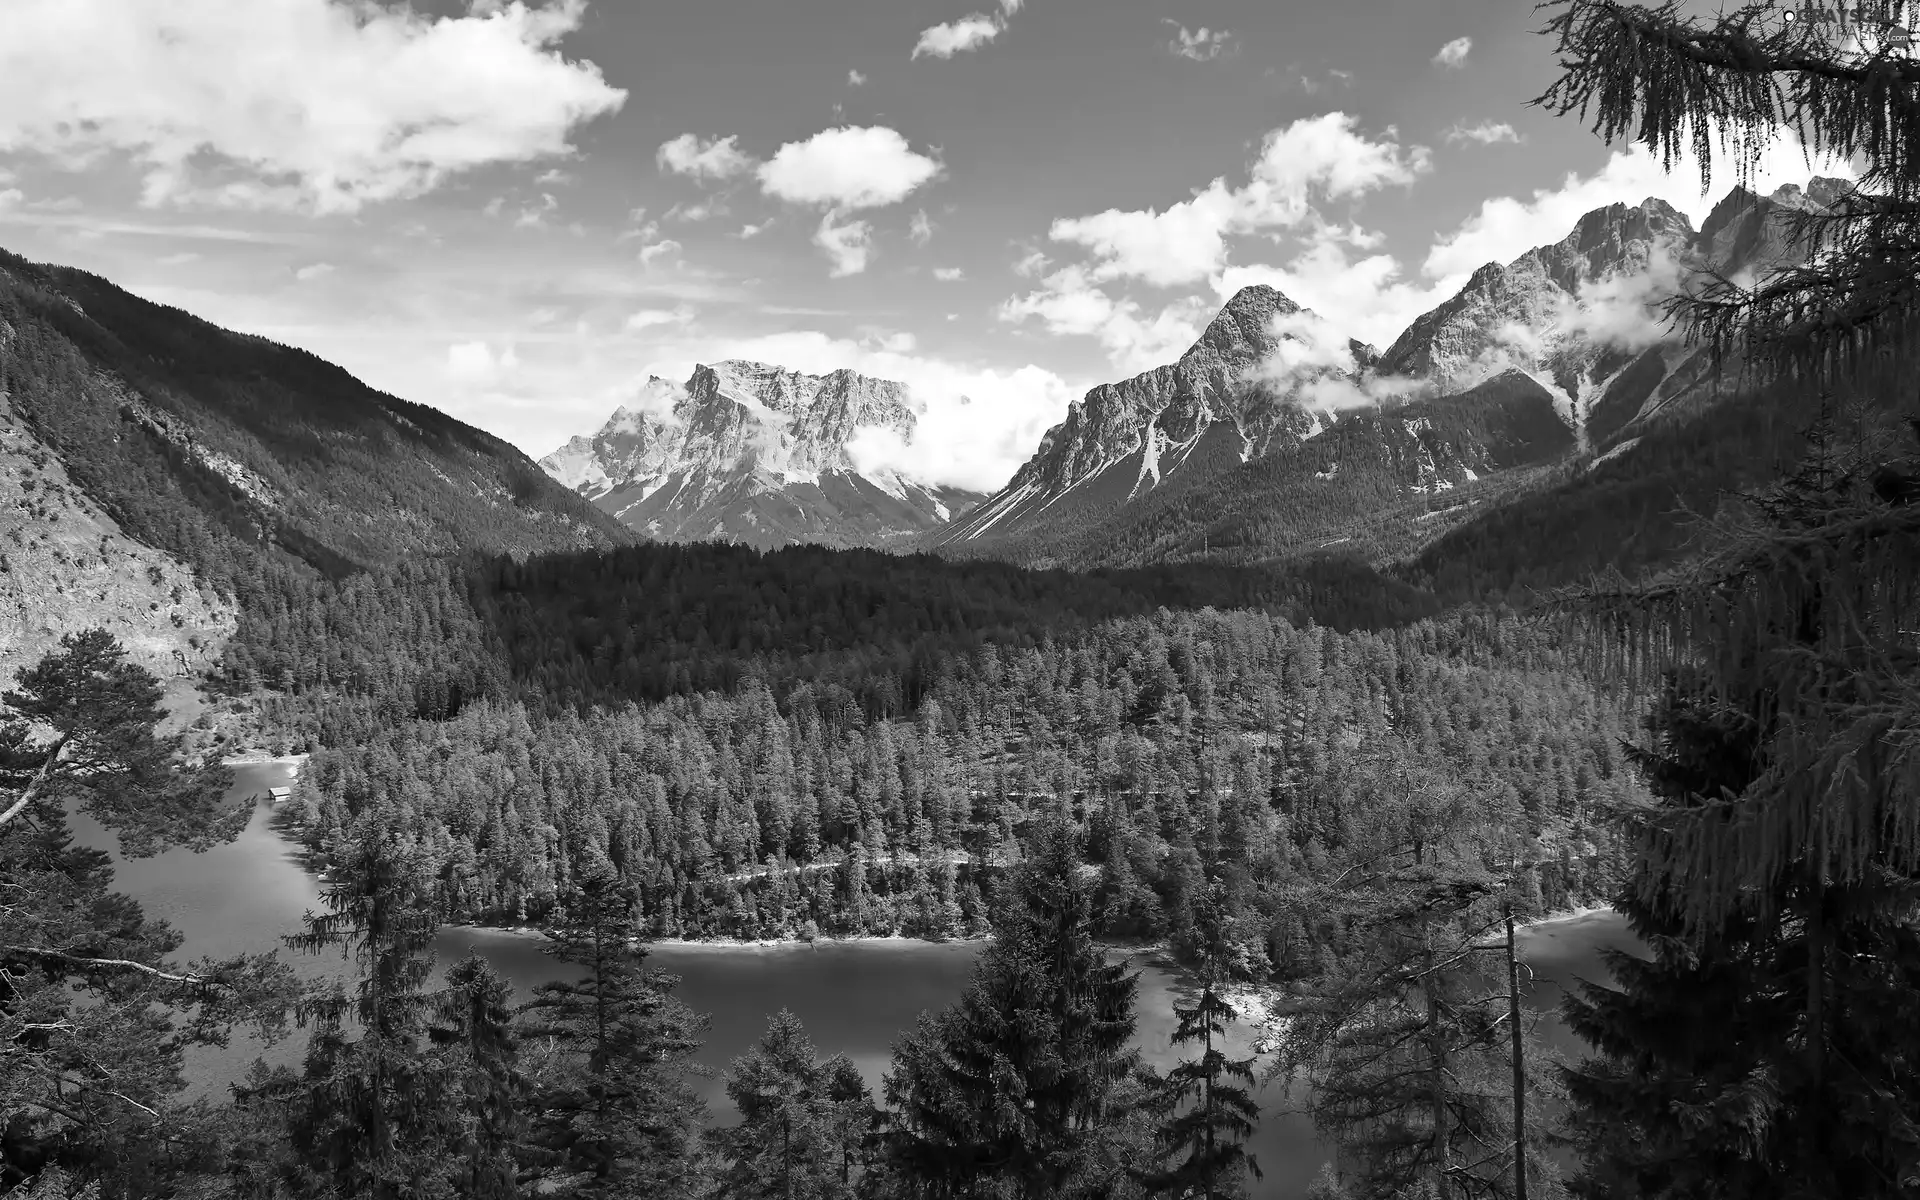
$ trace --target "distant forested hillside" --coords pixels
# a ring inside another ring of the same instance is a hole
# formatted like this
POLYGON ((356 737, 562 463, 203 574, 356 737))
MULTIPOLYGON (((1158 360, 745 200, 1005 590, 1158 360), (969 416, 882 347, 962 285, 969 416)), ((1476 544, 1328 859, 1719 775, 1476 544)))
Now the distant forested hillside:
POLYGON ((617 524, 556 483, 514 447, 426 406, 388 397, 312 354, 216 327, 186 313, 140 299, 80 270, 34 264, 0 251, 0 388, 38 439, 60 456, 70 478, 131 535, 190 566, 201 584, 248 605, 273 578, 341 577, 358 569, 457 551, 527 552, 621 544, 631 539, 617 524))
POLYGON ((987 644, 1025 648, 1116 618, 1173 610, 1247 608, 1345 629, 1384 627, 1436 612, 1430 597, 1350 560, 1324 557, 1275 570, 1207 566, 1091 572, 1032 571, 994 562, 954 563, 932 557, 794 547, 772 552, 712 544, 632 546, 611 551, 410 563, 338 580, 284 577, 245 612, 225 658, 223 687, 240 694, 262 689, 273 729, 301 744, 338 744, 395 719, 450 717, 475 700, 522 701, 540 715, 730 689, 754 677, 783 694, 801 682, 842 689, 862 711, 884 718, 910 711, 926 692, 936 658, 987 644))
POLYGON ((1807 430, 1820 418, 1819 397, 1812 389, 1783 387, 1718 403, 1704 411, 1649 421, 1638 436, 1612 444, 1597 458, 1574 463, 1529 492, 1502 504, 1489 504, 1435 538, 1390 573, 1416 587, 1431 590, 1449 603, 1475 603, 1495 598, 1523 605, 1534 592, 1578 583, 1611 571, 1638 577, 1719 545, 1711 519, 1732 499, 1780 476, 1808 451, 1807 430))

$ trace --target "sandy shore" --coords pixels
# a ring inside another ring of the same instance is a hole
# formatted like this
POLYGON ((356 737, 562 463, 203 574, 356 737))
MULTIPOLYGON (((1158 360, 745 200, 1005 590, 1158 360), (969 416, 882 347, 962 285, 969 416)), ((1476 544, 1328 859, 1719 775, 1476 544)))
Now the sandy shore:
POLYGON ((275 756, 257 750, 244 752, 226 757, 221 760, 225 766, 251 766, 274 765, 284 766, 297 770, 310 756, 304 753, 295 755, 275 756))
POLYGON ((1611 914, 1615 911, 1611 905, 1597 905, 1556 912, 1529 921, 1516 923, 1516 933, 1525 932, 1551 936, 1558 927, 1581 924, 1600 914, 1611 914))
MULTIPOLYGON (((649 948, 696 951, 779 950, 810 946, 849 944, 897 945, 902 946, 982 943, 988 939, 952 937, 940 941, 897 934, 844 937, 823 936, 810 940, 798 938, 770 939, 713 938, 709 939, 669 938, 647 939, 646 944, 649 948)), ((479 931, 498 935, 539 939, 545 936, 538 927, 448 923, 441 928, 479 931)))

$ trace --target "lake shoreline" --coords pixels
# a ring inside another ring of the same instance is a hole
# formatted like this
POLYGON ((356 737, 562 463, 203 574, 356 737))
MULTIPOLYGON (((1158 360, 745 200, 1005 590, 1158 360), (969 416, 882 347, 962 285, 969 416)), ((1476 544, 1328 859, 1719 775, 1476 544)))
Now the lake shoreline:
MULTIPOLYGON (((699 938, 671 937, 644 939, 647 947, 668 951, 700 953, 779 952, 840 946, 976 946, 991 940, 992 934, 926 937, 889 933, 830 936, 744 939, 728 937, 699 938)), ((1284 1032, 1285 1018, 1278 1010, 1284 994, 1279 986, 1232 981, 1219 988, 1221 997, 1234 1007, 1245 1025, 1260 1032, 1256 1040, 1268 1047, 1284 1032)), ((1178 988, 1197 990, 1203 982, 1192 965, 1179 961, 1167 940, 1151 941, 1100 941, 1106 953, 1139 962, 1168 974, 1178 988)), ((1615 911, 1610 904, 1585 904, 1555 910, 1515 924, 1515 933, 1552 936, 1558 928, 1575 926, 1590 918, 1615 911)), ((448 932, 470 930, 496 936, 545 940, 545 931, 538 925, 457 921, 441 925, 448 932)), ((274 756, 258 750, 234 755, 224 760, 229 766, 280 766, 297 773, 311 756, 304 754, 274 756)), ((308 855, 308 870, 321 867, 299 837, 299 830, 290 824, 279 832, 285 842, 308 855)), ((324 880, 325 870, 314 871, 324 880)))

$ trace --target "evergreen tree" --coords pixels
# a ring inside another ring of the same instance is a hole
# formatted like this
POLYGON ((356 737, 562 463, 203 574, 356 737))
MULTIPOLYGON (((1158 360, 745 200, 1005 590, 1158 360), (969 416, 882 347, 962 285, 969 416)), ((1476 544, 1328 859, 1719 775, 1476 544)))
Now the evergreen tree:
POLYGON ((150 920, 128 897, 114 893, 111 856, 75 844, 66 810, 71 801, 117 836, 122 853, 133 858, 173 845, 201 850, 237 834, 252 808, 225 802, 232 774, 216 764, 184 763, 180 738, 159 735, 161 686, 102 629, 64 636, 61 646, 18 674, 15 688, 0 699, 0 1132, 0 1189, 50 1169, 66 1169, 90 1186, 104 1181, 116 1196, 165 1192, 198 1167, 196 1119, 168 1103, 183 1090, 185 1054, 192 1045, 219 1044, 243 1020, 272 1037, 282 1032, 295 985, 285 965, 270 954, 178 965, 167 959, 184 939, 163 921, 150 920))
POLYGON ((1832 452, 1830 427, 1823 421, 1806 464, 1759 500, 1742 545, 1666 592, 1608 601, 1636 621, 1601 639, 1640 648, 1649 627, 1693 653, 1668 667, 1648 724, 1655 745, 1634 754, 1659 800, 1630 815, 1639 857, 1618 905, 1654 951, 1650 962, 1613 957, 1620 992, 1590 988, 1567 1003, 1569 1022, 1601 1052, 1569 1075, 1588 1167, 1584 1188, 1595 1196, 1901 1196, 1920 1186, 1920 1034, 1904 1016, 1920 998, 1920 841, 1920 655, 1910 643, 1920 562, 1920 522, 1907 504, 1890 504, 1869 485, 1886 463, 1832 452))
POLYGON ((733 1060, 725 1089, 743 1118, 740 1124, 710 1135, 727 1163, 718 1180, 719 1194, 726 1197, 822 1200, 843 1200, 854 1195, 859 1180, 854 1167, 864 1158, 864 1144, 874 1113, 870 1092, 850 1061, 841 1056, 821 1063, 799 1020, 785 1009, 773 1017, 765 1034, 748 1053, 733 1060))
POLYGON ((1166 1115, 1158 1131, 1158 1152, 1168 1165, 1141 1175, 1149 1193, 1185 1200, 1195 1197, 1213 1200, 1244 1195, 1243 1175, 1262 1178, 1257 1162, 1243 1146, 1257 1124, 1260 1109, 1252 1096, 1255 1058, 1231 1059, 1218 1044, 1239 1015, 1217 990, 1231 975, 1233 939, 1220 885, 1214 882, 1197 918, 1203 939, 1200 994, 1191 1005, 1173 1005, 1177 1024, 1172 1040, 1175 1046, 1198 1044, 1199 1057, 1180 1062, 1167 1073, 1158 1101, 1166 1115))
POLYGON ((1765 144, 1789 129, 1813 150, 1865 163, 1859 187, 1794 223, 1806 261, 1743 286, 1731 280, 1672 306, 1724 361, 1740 360, 1750 380, 1853 408, 1856 444, 1839 463, 1819 431, 1807 466, 1724 530, 1718 554, 1637 590, 1587 595, 1573 606, 1607 665, 1640 687, 1663 687, 1647 768, 1661 801, 1629 815, 1637 855, 1630 890, 1619 902, 1656 952, 1652 965, 1618 964, 1625 990, 1617 1000, 1590 993, 1570 1005, 1570 1017, 1603 1053, 1570 1081, 1593 1132, 1586 1149, 1589 1191, 1614 1196, 1900 1196, 1920 1186, 1920 1051, 1908 1013, 1920 992, 1920 657, 1912 640, 1920 611, 1920 473, 1878 434, 1879 415, 1910 398, 1920 331, 1920 115, 1907 3, 1878 0, 1788 15, 1786 5, 1752 4, 1705 19, 1662 5, 1570 0, 1552 20, 1565 74, 1541 100, 1558 113, 1579 109, 1606 138, 1630 135, 1669 161, 1690 146, 1706 176, 1716 135, 1744 180, 1765 144), (1726 1016, 1687 1042, 1701 987, 1726 1016))
POLYGON ((448 972, 443 1004, 430 1036, 452 1059, 453 1071, 461 1081, 464 1107, 461 1135, 464 1162, 456 1179, 456 1191, 465 1200, 516 1200, 518 1194, 516 1151, 521 1149, 526 1133, 527 1080, 519 1065, 518 1037, 512 1025, 511 988, 479 954, 469 954, 448 972))
POLYGON ((531 1107, 532 1142, 541 1150, 549 1179, 558 1179, 574 1196, 665 1196, 689 1191, 696 1179, 695 1137, 705 1106, 687 1082, 706 1022, 671 995, 677 978, 646 968, 639 903, 632 886, 621 883, 605 858, 592 858, 580 869, 554 926, 547 930, 547 954, 584 972, 583 978, 542 983, 521 1011, 523 1036, 552 1048, 536 1077, 531 1107))
MULTIPOLYGON (((1460 785, 1395 756, 1361 764, 1359 792, 1368 801, 1335 870, 1301 887, 1292 903, 1324 942, 1321 968, 1295 987, 1276 1073, 1308 1081, 1307 1106, 1317 1128, 1337 1145, 1349 1170, 1341 1183, 1356 1200, 1513 1194, 1514 1184, 1513 1102, 1507 992, 1493 989, 1473 958, 1481 938, 1500 922, 1502 881, 1492 868, 1487 824, 1497 819, 1460 785)), ((1556 1180, 1541 1155, 1527 1161, 1530 1196, 1552 1195, 1556 1180)), ((1538 1046, 1527 1054, 1530 1092, 1546 1090, 1538 1046)))
POLYGON ((289 1136, 302 1177, 295 1181, 304 1194, 392 1200, 456 1196, 461 1130, 460 1104, 444 1060, 426 1053, 430 1020, 443 998, 427 989, 432 969, 431 941, 437 923, 422 894, 428 876, 418 855, 372 815, 355 827, 323 893, 326 912, 305 914, 306 931, 286 937, 290 947, 312 955, 336 948, 356 962, 357 978, 351 996, 342 984, 302 1001, 301 1016, 315 1025, 299 1079, 286 1093, 289 1136))
POLYGON ((1029 1200, 1112 1195, 1140 1152, 1127 1139, 1143 1099, 1134 1083, 1138 1056, 1126 1048, 1133 1031, 1137 976, 1108 961, 1094 939, 1095 885, 1079 867, 1076 840, 1069 830, 1057 823, 1040 830, 1030 856, 1016 868, 995 918, 996 939, 983 954, 961 999, 938 1016, 926 1016, 896 1045, 885 1091, 895 1119, 889 1158, 901 1191, 918 1197, 988 1197, 1029 1200))

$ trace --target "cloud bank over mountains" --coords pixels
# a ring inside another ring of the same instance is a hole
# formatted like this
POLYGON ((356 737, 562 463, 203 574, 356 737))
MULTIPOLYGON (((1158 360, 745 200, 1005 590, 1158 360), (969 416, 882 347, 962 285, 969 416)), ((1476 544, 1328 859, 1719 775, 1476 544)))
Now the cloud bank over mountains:
MULTIPOLYGON (((1115 372, 1130 373, 1158 364, 1198 335, 1216 306, 1250 284, 1272 284, 1346 336, 1383 346, 1418 315, 1456 293, 1483 263, 1509 261, 1531 247, 1558 241, 1584 213, 1614 202, 1637 203, 1650 195, 1668 200, 1698 224, 1733 179, 1716 177, 1714 193, 1697 192, 1698 164, 1684 160, 1670 175, 1641 148, 1614 152, 1599 170, 1520 197, 1491 197, 1453 229, 1437 232, 1416 270, 1383 249, 1384 237, 1359 220, 1364 197, 1385 188, 1413 186, 1435 168, 1430 149, 1402 141, 1392 127, 1371 134, 1351 115, 1335 111, 1272 130, 1238 186, 1220 176, 1165 209, 1111 210, 1053 221, 1048 233, 1052 247, 1027 259, 1026 273, 1039 276, 1039 287, 1003 301, 998 314, 1012 324, 1036 321, 1051 335, 1095 338, 1108 350, 1115 372)), ((1798 143, 1780 142, 1761 157, 1748 183, 1761 194, 1816 173, 1852 178, 1846 163, 1810 161, 1798 143)))

